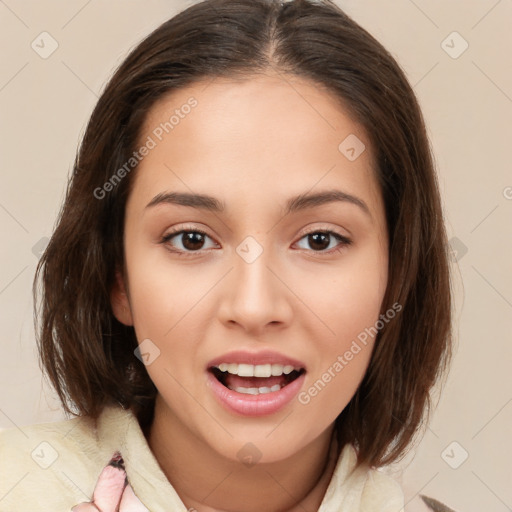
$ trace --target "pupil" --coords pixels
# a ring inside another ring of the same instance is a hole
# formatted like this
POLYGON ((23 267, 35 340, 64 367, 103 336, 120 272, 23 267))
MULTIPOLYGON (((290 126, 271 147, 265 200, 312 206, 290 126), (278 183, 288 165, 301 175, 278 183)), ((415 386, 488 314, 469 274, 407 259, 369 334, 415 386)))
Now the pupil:
POLYGON ((330 235, 325 233, 316 233, 309 235, 309 239, 310 245, 312 248, 316 250, 315 245, 319 245, 321 246, 317 249, 320 250, 324 249, 329 246, 329 241, 330 235))
POLYGON ((204 243, 203 236, 201 233, 195 232, 183 233, 183 240, 182 240, 184 247, 190 250, 200 249, 204 243))

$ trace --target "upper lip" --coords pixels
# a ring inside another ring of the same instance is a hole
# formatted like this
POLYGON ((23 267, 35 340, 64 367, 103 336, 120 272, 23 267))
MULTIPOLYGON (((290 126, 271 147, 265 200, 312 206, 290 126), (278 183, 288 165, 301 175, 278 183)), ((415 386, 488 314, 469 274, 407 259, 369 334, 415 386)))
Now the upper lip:
POLYGON ((254 352, 240 351, 232 351, 215 358, 208 363, 207 370, 222 363, 259 365, 270 364, 290 365, 296 368, 305 369, 305 364, 298 360, 274 351, 265 350, 265 351, 254 352))

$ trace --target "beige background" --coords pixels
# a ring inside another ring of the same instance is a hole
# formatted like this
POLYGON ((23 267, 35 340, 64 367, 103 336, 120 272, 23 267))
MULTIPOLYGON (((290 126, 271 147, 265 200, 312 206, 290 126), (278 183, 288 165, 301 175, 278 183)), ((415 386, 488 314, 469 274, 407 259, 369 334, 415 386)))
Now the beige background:
MULTIPOLYGON (((512 0, 399 0, 391 2, 375 0, 341 0, 337 3, 386 46, 405 69, 423 108, 437 160, 450 237, 458 251, 458 262, 454 264, 457 293, 456 331, 459 343, 452 370, 429 428, 415 450, 395 468, 395 477, 401 481, 406 494, 407 512, 426 510, 417 493, 435 496, 460 512, 512 510, 512 389, 511 380, 512 274, 510 270, 512 239, 512 176, 510 158, 512 107, 512 0), (461 462, 466 452, 470 455, 457 469, 451 468, 461 462)), ((1 234, 0 273, 1 350, 0 365, 0 427, 7 428, 63 418, 51 390, 42 391, 42 380, 36 357, 32 323, 31 284, 39 252, 50 233, 63 196, 66 179, 87 120, 105 81, 133 45, 160 23, 191 3, 176 0, 112 1, 0 0, 0 44, 3 52, 0 73, 0 173, 0 230, 1 234), (56 51, 44 60, 30 45, 45 30, 59 43, 56 51)))

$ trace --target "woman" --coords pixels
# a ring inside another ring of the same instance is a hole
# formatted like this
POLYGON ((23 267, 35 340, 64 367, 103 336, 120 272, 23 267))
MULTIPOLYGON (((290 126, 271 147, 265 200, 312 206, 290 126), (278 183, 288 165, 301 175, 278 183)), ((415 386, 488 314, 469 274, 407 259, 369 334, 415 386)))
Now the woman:
POLYGON ((412 90, 394 58, 372 37, 330 1, 207 0, 192 6, 160 26, 132 51, 108 83, 92 115, 78 155, 59 222, 38 269, 42 284, 39 348, 44 366, 67 411, 78 415, 74 420, 27 428, 28 439, 13 431, 1 434, 1 510, 47 509, 79 510, 318 511, 402 510, 403 496, 398 484, 377 470, 404 454, 430 408, 430 391, 448 364, 451 348, 451 299, 447 244, 436 177, 422 115, 412 90))

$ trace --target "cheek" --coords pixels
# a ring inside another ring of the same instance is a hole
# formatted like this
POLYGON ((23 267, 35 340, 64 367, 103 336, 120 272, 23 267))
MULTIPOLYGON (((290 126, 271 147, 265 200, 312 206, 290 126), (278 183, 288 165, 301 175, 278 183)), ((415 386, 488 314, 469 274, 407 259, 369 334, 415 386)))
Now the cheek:
POLYGON ((143 251, 136 248, 131 254, 127 264, 130 277, 130 302, 135 326, 138 336, 151 337, 162 339, 174 332, 190 316, 194 316, 198 306, 211 288, 211 283, 215 281, 215 276, 204 276, 199 269, 195 271, 192 266, 188 267, 171 263, 171 256, 167 254, 165 250, 154 250, 143 251))
POLYGON ((329 421, 334 421, 351 399, 364 376, 370 360, 376 335, 380 310, 387 283, 387 254, 376 245, 364 251, 355 251, 343 261, 333 277, 332 271, 317 276, 315 291, 310 297, 315 311, 323 322, 322 336, 317 334, 316 356, 307 380, 305 389, 299 397, 299 402, 313 414, 321 414, 329 421))
POLYGON ((333 422, 351 400, 365 375, 371 357, 377 331, 376 326, 378 322, 383 293, 368 274, 358 279, 353 279, 336 288, 336 307, 332 309, 332 302, 325 302, 325 322, 334 333, 316 337, 317 343, 315 361, 307 378, 305 388, 298 396, 299 402, 314 417, 322 417, 325 424, 333 422))
POLYGON ((207 328, 207 322, 211 317, 208 300, 200 300, 205 297, 211 287, 210 281, 191 277, 187 272, 177 270, 169 265, 157 265, 154 260, 151 264, 137 267, 140 271, 131 272, 130 297, 135 331, 140 345, 150 339, 149 350, 158 354, 146 368, 152 380, 162 395, 170 401, 179 403, 184 407, 187 402, 187 394, 183 392, 182 386, 192 389, 195 384, 194 380, 201 372, 199 353, 202 339, 207 328))
POLYGON ((193 266, 180 266, 170 262, 169 256, 165 250, 143 250, 135 247, 127 259, 127 266, 130 277, 130 301, 135 331, 139 343, 150 340, 149 348, 159 355, 147 368, 150 377, 159 389, 183 398, 179 384, 171 377, 175 377, 180 383, 192 382, 194 375, 199 375, 202 370, 199 354, 202 341, 212 319, 212 304, 209 296, 212 286, 221 276, 214 268, 210 272, 194 270, 193 266))
MULTIPOLYGON (((364 376, 371 353, 371 347, 356 343, 351 346, 351 350, 342 351, 327 364, 317 373, 310 374, 303 389, 298 395, 298 408, 309 417, 318 418, 318 424, 326 426, 332 424, 350 402, 364 376), (346 357, 350 354, 350 360, 346 357)), ((318 425, 310 427, 313 431, 318 425)))
POLYGON ((387 259, 384 252, 373 247, 363 251, 355 251, 347 254, 337 267, 327 268, 318 270, 311 279, 303 281, 306 287, 301 292, 302 296, 308 297, 308 303, 324 325, 324 334, 323 338, 330 341, 325 348, 331 353, 330 347, 340 350, 366 328, 374 325, 378 318, 387 283, 387 259))

